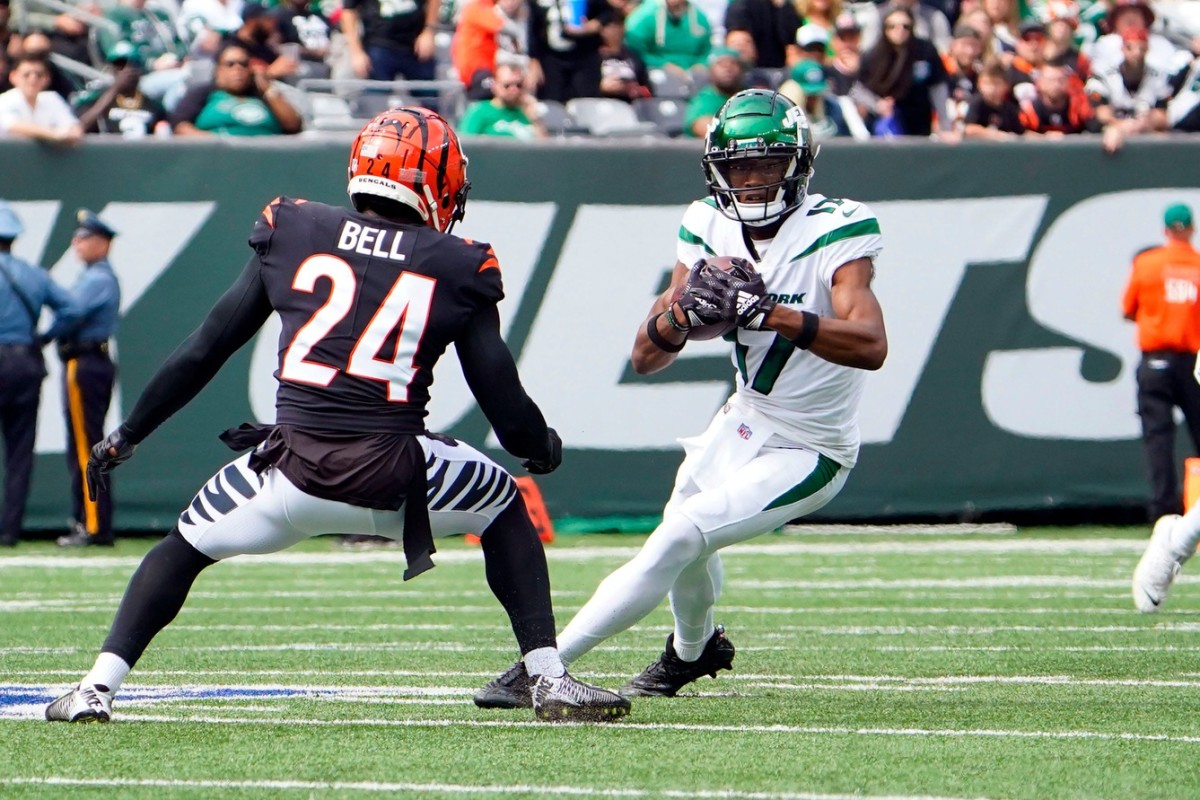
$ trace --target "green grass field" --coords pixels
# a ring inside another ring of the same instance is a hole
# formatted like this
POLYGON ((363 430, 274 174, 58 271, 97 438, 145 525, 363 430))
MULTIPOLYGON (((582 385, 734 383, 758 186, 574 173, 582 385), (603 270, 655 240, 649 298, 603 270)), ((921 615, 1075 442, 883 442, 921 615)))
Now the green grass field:
MULTIPOLYGON (((72 726, 41 721, 42 706, 88 669, 146 540, 121 541, 113 552, 61 553, 49 544, 25 545, 0 560, 0 798, 305 798, 405 796, 439 798, 915 798, 1200 798, 1200 729, 1198 723, 1200 588, 1185 574, 1163 613, 1146 617, 1133 611, 1127 584, 1148 532, 1144 529, 1084 528, 962 533, 908 531, 776 534, 726 551, 726 589, 717 614, 738 649, 734 672, 696 683, 687 697, 638 701, 625 722, 592 726, 535 724, 530 712, 481 712, 469 699, 476 687, 511 664, 515 651, 505 618, 484 584, 481 553, 457 540, 442 542, 438 568, 405 585, 399 549, 347 552, 325 538, 274 557, 244 557, 202 574, 182 615, 157 640, 118 695, 113 725, 72 726)), ((603 577, 633 553, 641 536, 562 536, 549 550, 560 627, 603 577)), ((666 605, 574 666, 578 675, 614 689, 656 657, 671 623, 666 605)))

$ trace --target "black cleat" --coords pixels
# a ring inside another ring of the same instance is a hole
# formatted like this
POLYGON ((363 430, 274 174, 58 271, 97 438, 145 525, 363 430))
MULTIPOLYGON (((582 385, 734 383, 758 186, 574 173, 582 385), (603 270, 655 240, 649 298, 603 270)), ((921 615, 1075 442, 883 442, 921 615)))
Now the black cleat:
POLYGON ((531 684, 524 662, 519 659, 510 669, 497 678, 489 682, 474 695, 474 702, 477 707, 489 709, 511 709, 532 707, 531 684))
POLYGON ((548 722, 602 722, 616 720, 629 714, 631 705, 629 700, 614 692, 580 682, 567 673, 555 679, 541 674, 534 680, 531 691, 533 708, 537 719, 548 722))
POLYGON ((668 636, 665 650, 661 656, 618 691, 621 695, 627 697, 674 697, 681 688, 705 675, 716 678, 718 670, 731 670, 735 651, 734 645, 726 638, 724 626, 717 626, 713 635, 707 643, 699 659, 693 662, 684 661, 677 656, 673 646, 673 633, 668 636))

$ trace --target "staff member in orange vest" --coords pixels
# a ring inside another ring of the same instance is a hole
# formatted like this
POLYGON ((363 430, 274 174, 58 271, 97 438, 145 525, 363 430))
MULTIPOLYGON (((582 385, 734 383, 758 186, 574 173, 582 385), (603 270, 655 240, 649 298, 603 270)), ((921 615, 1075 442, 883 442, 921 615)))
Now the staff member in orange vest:
POLYGON ((93 545, 110 546, 114 544, 112 492, 105 492, 91 498, 85 483, 84 472, 92 445, 104 438, 105 418, 111 401, 116 370, 109 354, 109 340, 115 333, 119 317, 120 299, 119 285, 108 256, 115 231, 92 211, 82 209, 77 212, 77 228, 72 238, 73 251, 85 265, 83 273, 72 288, 71 294, 84 313, 72 332, 58 340, 57 351, 63 364, 64 404, 68 437, 66 458, 71 479, 72 531, 56 540, 59 546, 74 547, 93 545))
POLYGON ((1151 520, 1182 511, 1181 492, 1175 462, 1175 424, 1173 414, 1176 406, 1182 411, 1194 446, 1200 451, 1200 387, 1192 374, 1200 344, 1200 256, 1190 243, 1194 231, 1192 210, 1185 204, 1170 205, 1164 213, 1166 244, 1137 254, 1123 304, 1125 317, 1137 324, 1138 344, 1144 355, 1137 369, 1138 406, 1151 490, 1149 509, 1151 520))

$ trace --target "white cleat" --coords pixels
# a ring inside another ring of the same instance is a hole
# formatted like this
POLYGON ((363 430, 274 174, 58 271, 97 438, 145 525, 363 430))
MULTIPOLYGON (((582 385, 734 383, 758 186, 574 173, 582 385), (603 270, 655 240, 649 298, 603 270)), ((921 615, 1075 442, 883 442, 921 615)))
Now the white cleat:
POLYGON ((47 721, 61 721, 73 723, 99 722, 104 723, 110 722, 113 693, 106 686, 100 685, 79 686, 50 703, 44 711, 47 721))
POLYGON ((1171 532, 1175 524, 1182 518, 1178 515, 1164 515, 1155 524, 1149 543, 1134 571, 1131 586, 1135 607, 1143 613, 1155 613, 1161 608, 1166 599, 1172 582, 1179 573, 1184 559, 1177 556, 1171 548, 1171 532))

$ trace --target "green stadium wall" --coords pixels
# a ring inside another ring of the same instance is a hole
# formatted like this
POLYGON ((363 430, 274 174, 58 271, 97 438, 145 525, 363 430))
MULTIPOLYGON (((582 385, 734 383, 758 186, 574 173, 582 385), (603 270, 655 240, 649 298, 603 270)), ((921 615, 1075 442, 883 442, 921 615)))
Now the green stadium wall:
MULTIPOLYGON (((887 321, 891 352, 883 370, 869 375, 861 418, 864 445, 858 469, 822 518, 859 519, 1138 505, 1146 493, 1135 400, 1134 327, 1121 318, 1120 299, 1133 254, 1161 242, 1161 210, 1172 201, 1200 204, 1200 141, 1133 142, 1113 158, 1094 141, 965 145, 837 143, 823 147, 812 189, 870 203, 886 237, 876 285, 887 321)), ((478 140, 467 142, 473 190, 462 235, 493 242, 505 273, 504 326, 528 389, 566 442, 564 467, 539 481, 551 515, 590 518, 658 514, 682 454, 675 438, 699 432, 730 391, 733 372, 722 342, 689 345, 673 368, 654 376, 635 376, 626 359, 636 330, 674 261, 674 239, 684 206, 704 193, 697 143, 558 142, 532 147, 478 140)), ((125 294, 117 344, 120 386, 110 422, 116 424, 161 362, 196 325, 249 257, 246 240, 259 209, 276 194, 343 203, 347 139, 262 142, 96 141, 65 151, 12 141, 0 142, 0 195, 15 203, 28 228, 15 250, 68 285, 79 272, 68 247, 76 207, 97 209, 120 231, 112 254, 125 294)), ((166 529, 207 476, 233 456, 215 438, 226 427, 271 416, 276 327, 234 357, 196 400, 161 428, 116 475, 117 525, 124 530, 166 529)), ((48 355, 53 374, 44 386, 27 529, 62 529, 68 508, 58 364, 48 355)), ((455 359, 446 357, 436 373, 430 426, 477 444, 511 467, 466 389, 455 359)))

